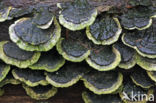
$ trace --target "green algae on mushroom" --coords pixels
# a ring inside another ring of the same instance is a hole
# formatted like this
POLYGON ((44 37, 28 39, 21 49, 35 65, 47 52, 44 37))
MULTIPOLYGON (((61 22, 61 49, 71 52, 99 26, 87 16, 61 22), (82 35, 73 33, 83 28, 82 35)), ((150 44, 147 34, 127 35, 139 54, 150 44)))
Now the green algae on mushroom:
POLYGON ((84 75, 87 71, 88 73, 88 68, 86 67, 82 64, 78 64, 80 63, 76 64, 67 64, 64 66, 59 70, 55 72, 52 73, 48 72, 50 73, 46 72, 45 75, 46 73, 46 80, 52 85, 56 87, 60 87, 64 88, 62 87, 67 87, 71 86, 79 81, 83 74, 84 75))
POLYGON ((85 87, 88 88, 88 89, 96 94, 100 94, 98 95, 105 94, 111 94, 115 92, 121 87, 123 80, 123 75, 121 73, 114 71, 101 72, 92 70, 92 71, 89 72, 83 76, 82 75, 82 79, 84 82, 85 87))
POLYGON ((48 72, 54 72, 60 69, 65 63, 65 59, 61 56, 54 50, 51 50, 51 51, 44 53, 42 53, 40 59, 34 64, 28 67, 31 68, 33 70, 44 70, 48 72))
POLYGON ((124 34, 123 33, 122 39, 123 43, 128 46, 132 48, 136 49, 136 50, 141 56, 149 58, 156 58, 156 19, 153 19, 153 22, 151 27, 145 30, 139 31, 130 31, 124 34))
POLYGON ((137 7, 139 8, 134 8, 127 10, 128 11, 124 13, 121 17, 121 23, 124 27, 125 28, 129 30, 137 29, 140 30, 146 29, 150 27, 152 23, 152 18, 156 16, 156 15, 153 10, 152 10, 147 7, 137 7))
POLYGON ((156 71, 156 59, 152 58, 154 59, 151 58, 143 57, 139 55, 137 55, 137 64, 144 69, 148 71, 156 71))
POLYGON ((13 24, 9 27, 9 29, 10 39, 17 44, 20 48, 25 50, 28 51, 48 51, 53 48, 56 44, 56 43, 59 39, 61 35, 61 28, 56 19, 55 17, 54 19, 54 23, 49 28, 45 30, 46 29, 41 29, 39 28, 33 23, 31 18, 22 18, 18 20, 13 24))
POLYGON ((28 96, 29 96, 33 99, 38 100, 45 100, 50 98, 54 96, 57 92, 57 88, 54 87, 50 85, 45 86, 41 86, 41 85, 35 87, 31 87, 24 85, 23 86, 23 87, 25 90, 28 96))
POLYGON ((59 17, 59 21, 62 25, 70 30, 74 31, 83 29, 88 26, 93 24, 93 23, 95 20, 98 13, 97 12, 96 8, 95 8, 88 3, 88 0, 74 0, 73 2, 63 3, 58 3, 57 6, 61 9, 59 17))
POLYGON ((132 81, 127 81, 124 85, 123 91, 120 93, 119 92, 121 99, 122 99, 124 103, 147 103, 150 98, 155 98, 153 96, 154 90, 152 89, 147 89, 147 90, 135 85, 132 81), (134 96, 135 94, 135 98, 134 100, 134 96), (146 97, 145 95, 146 93, 146 97))
POLYGON ((116 48, 120 53, 121 57, 121 61, 119 65, 118 66, 123 69, 129 69, 135 66, 136 64, 136 54, 137 54, 134 49, 131 48, 127 46, 120 42, 118 42, 114 44, 114 48, 116 48))
POLYGON ((6 64, 1 61, 0 62, 0 82, 4 80, 9 72, 10 70, 10 66, 6 64))
POLYGON ((44 71, 38 71, 27 69, 13 69, 12 72, 13 77, 18 80, 22 82, 31 87, 37 86, 40 85, 44 85, 42 86, 48 85, 48 82, 45 80, 44 71))
POLYGON ((96 47, 95 45, 95 48, 91 50, 91 52, 89 56, 88 57, 87 59, 86 57, 86 61, 90 66, 99 71, 107 71, 115 69, 119 64, 121 60, 121 56, 118 50, 113 47, 109 46, 98 46, 96 47))
POLYGON ((82 95, 82 97, 85 103, 122 103, 122 101, 118 94, 111 94, 99 95, 89 92, 83 92, 82 95))
POLYGON ((120 23, 118 19, 114 17, 110 17, 109 15, 104 15, 104 16, 97 18, 93 24, 91 26, 87 27, 86 32, 88 38, 93 41, 93 43, 100 45, 100 44, 103 45, 109 45, 117 41, 122 31, 122 29, 120 23))
POLYGON ((144 70, 139 69, 135 68, 135 71, 130 75, 132 76, 130 76, 132 80, 136 85, 146 89, 152 88, 150 87, 154 86, 155 83, 151 80, 147 74, 148 73, 144 70))
POLYGON ((7 64, 13 65, 18 67, 21 68, 27 68, 28 66, 33 64, 37 62, 40 56, 40 53, 38 52, 33 52, 25 51, 21 49, 15 44, 11 42, 6 41, 2 41, 1 43, 0 41, 0 58, 7 64))
POLYGON ((87 39, 84 35, 83 32, 79 31, 73 32, 70 31, 68 35, 70 36, 67 38, 61 38, 58 42, 56 46, 57 48, 57 50, 66 60, 74 62, 80 62, 84 60, 86 58, 87 58, 90 53, 90 50, 87 49, 85 45, 88 45, 85 43, 89 41, 87 39))

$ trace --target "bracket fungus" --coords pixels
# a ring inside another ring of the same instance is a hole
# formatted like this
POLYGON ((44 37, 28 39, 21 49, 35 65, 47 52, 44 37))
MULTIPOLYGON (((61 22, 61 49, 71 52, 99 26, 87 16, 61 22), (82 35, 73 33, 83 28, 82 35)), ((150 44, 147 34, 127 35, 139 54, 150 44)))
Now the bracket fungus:
POLYGON ((45 5, 41 6, 43 5, 38 5, 38 6, 34 14, 34 16, 32 22, 37 25, 38 28, 44 29, 48 29, 51 25, 53 22, 54 17, 53 13, 50 12, 48 7, 44 6, 45 5))
POLYGON ((132 76, 130 76, 132 80, 136 85, 146 89, 151 88, 153 86, 154 86, 155 83, 151 80, 147 74, 148 73, 144 70, 139 69, 135 68, 135 71, 130 75, 132 76))
POLYGON ((57 88, 54 87, 50 85, 44 86, 38 85, 40 86, 31 87, 24 85, 23 86, 23 87, 25 90, 27 94, 28 95, 32 98, 36 100, 43 100, 48 99, 55 95, 57 92, 57 88))
POLYGON ((40 53, 38 52, 33 52, 25 51, 21 49, 14 43, 6 41, 2 41, 1 43, 0 41, 0 58, 7 64, 13 65, 16 66, 20 68, 27 68, 28 66, 33 64, 37 62, 40 56, 40 53))
POLYGON ((100 95, 103 94, 111 94, 115 92, 121 87, 123 80, 123 75, 121 73, 114 71, 101 72, 92 70, 92 71, 89 72, 83 76, 82 75, 82 79, 84 82, 85 87, 88 88, 88 89, 96 94, 100 95))
POLYGON ((82 76, 87 72, 88 72, 88 68, 84 66, 82 65, 84 64, 67 64, 64 66, 59 70, 55 72, 52 73, 48 72, 50 73, 46 72, 45 75, 46 73, 46 80, 51 84, 56 87, 60 87, 64 88, 62 87, 67 87, 71 86, 79 81, 82 76))
POLYGON ((122 29, 119 21, 118 18, 113 17, 109 17, 111 16, 109 15, 105 14, 107 15, 103 15, 95 20, 95 21, 91 26, 87 27, 86 31, 87 37, 91 40, 96 44, 101 45, 99 44, 104 45, 108 45, 112 44, 117 41, 122 31, 122 29))
POLYGON ((152 18, 155 17, 156 17, 155 11, 147 7, 141 7, 139 6, 138 8, 134 8, 130 9, 122 15, 121 16, 121 23, 124 27, 125 28, 129 30, 138 29, 138 30, 142 30, 146 29, 150 27, 152 23, 152 18))
POLYGON ((10 70, 10 66, 6 64, 1 61, 0 62, 0 82, 4 80, 9 72, 10 70))
POLYGON ((121 61, 119 65, 117 65, 121 68, 126 69, 130 69, 135 66, 136 62, 136 54, 137 54, 134 49, 131 48, 127 46, 120 42, 118 42, 114 44, 114 48, 116 48, 120 53, 121 57, 121 61))
POLYGON ((74 62, 83 62, 81 61, 86 60, 89 65, 95 69, 99 70, 100 71, 108 71, 114 69, 120 62, 121 58, 120 54, 118 50, 110 46, 99 46, 94 44, 87 39, 83 33, 83 32, 78 31, 76 32, 71 32, 68 34, 72 34, 67 38, 61 38, 59 42, 57 44, 57 49, 60 55, 61 54, 66 60, 74 62))
POLYGON ((61 28, 56 19, 57 18, 54 18, 54 22, 52 26, 47 29, 41 29, 37 27, 38 26, 33 23, 33 19, 29 18, 22 18, 18 20, 13 24, 9 27, 9 29, 10 39, 14 42, 22 49, 29 51, 47 51, 51 49, 55 46, 56 43, 59 39, 61 35, 61 28))
POLYGON ((88 0, 74 0, 74 2, 60 3, 57 4, 57 5, 61 10, 59 16, 59 21, 61 25, 62 23, 62 25, 70 30, 74 31, 83 29, 88 26, 92 24, 95 20, 98 13, 96 9, 97 8, 95 8, 88 3, 88 0))
POLYGON ((54 72, 60 69, 65 63, 65 59, 54 50, 51 50, 51 51, 44 53, 42 53, 40 59, 34 64, 28 67, 31 68, 33 70, 44 70, 48 72, 54 72))
POLYGON ((126 81, 128 82, 124 84, 124 87, 122 92, 120 94, 119 92, 121 99, 122 97, 123 102, 126 103, 147 103, 147 102, 150 97, 154 92, 154 90, 152 89, 147 89, 147 90, 135 85, 132 81, 126 81), (135 102, 133 96, 135 95, 136 99, 135 97, 135 102), (143 95, 147 94, 146 95, 146 96, 143 95))
POLYGON ((149 58, 140 56, 141 55, 137 55, 137 64, 144 69, 148 71, 156 71, 156 59, 149 58))
POLYGON ((156 72, 154 71, 147 71, 148 76, 155 82, 156 82, 156 72))
POLYGON ((13 69, 12 72, 13 77, 18 80, 22 82, 31 87, 37 86, 40 85, 44 85, 42 86, 48 85, 48 83, 45 78, 44 73, 43 71, 36 71, 28 69, 13 69))
POLYGON ((85 37, 83 33, 85 32, 77 31, 75 32, 69 31, 69 37, 65 38, 61 38, 58 42, 56 46, 57 48, 57 50, 66 60, 74 62, 80 62, 84 60, 90 53, 90 51, 86 48, 85 44, 87 43, 85 42, 88 42, 87 38, 85 37))
POLYGON ((155 30, 156 26, 156 19, 154 19, 151 27, 145 30, 139 31, 133 31, 125 33, 122 37, 122 40, 124 44, 135 49, 136 49, 136 50, 141 56, 151 58, 156 58, 156 28, 155 30))
POLYGON ((14 78, 10 70, 9 72, 5 78, 0 82, 0 88, 1 88, 6 85, 9 84, 17 85, 21 83, 20 81, 14 78))
POLYGON ((93 93, 89 92, 83 92, 82 95, 82 97, 85 103, 122 103, 122 101, 118 94, 109 94, 105 95, 107 94, 103 95, 97 95, 93 93))

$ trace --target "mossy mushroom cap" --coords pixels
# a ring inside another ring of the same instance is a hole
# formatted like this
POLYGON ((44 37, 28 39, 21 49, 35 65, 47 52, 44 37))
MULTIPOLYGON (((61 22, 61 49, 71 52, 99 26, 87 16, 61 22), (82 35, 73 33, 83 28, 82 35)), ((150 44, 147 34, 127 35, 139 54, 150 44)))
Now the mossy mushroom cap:
POLYGON ((87 27, 86 31, 87 37, 91 40, 96 44, 101 45, 108 45, 112 44, 117 41, 122 31, 122 29, 120 23, 118 19, 114 17, 112 17, 108 14, 104 15, 103 15, 95 20, 95 21, 91 26, 87 27))
POLYGON ((17 44, 20 48, 25 50, 28 51, 48 51, 54 47, 56 43, 59 39, 61 35, 61 28, 56 19, 55 17, 54 19, 54 23, 49 28, 45 30, 46 29, 41 29, 39 28, 33 23, 31 18, 22 18, 18 20, 13 24, 9 27, 9 29, 10 39, 17 44))
POLYGON ((110 94, 115 92, 119 89, 122 84, 123 80, 123 75, 121 73, 114 71, 101 72, 92 70, 92 71, 89 72, 82 77, 82 79, 84 82, 85 87, 88 88, 88 89, 96 94, 100 95, 103 94, 110 94))
POLYGON ((1 43, 0 41, 0 58, 7 64, 13 65, 18 67, 21 68, 27 68, 28 66, 33 64, 37 62, 40 57, 40 52, 33 52, 25 51, 21 49, 14 43, 6 41, 2 41, 1 43))
POLYGON ((101 95, 97 95, 93 93, 89 92, 83 92, 82 95, 82 97, 85 103, 122 103, 121 99, 118 94, 113 94, 101 95))
POLYGON ((97 15, 97 11, 93 6, 89 5, 88 1, 86 0, 75 0, 74 2, 62 3, 58 3, 57 6, 61 9, 59 17, 60 24, 62 24, 62 25, 70 30, 74 31, 83 29, 88 26, 92 24, 95 20, 97 15))
POLYGON ((153 22, 151 27, 145 30, 139 31, 133 31, 126 33, 122 36, 122 40, 124 44, 135 49, 136 49, 136 50, 141 56, 149 58, 156 58, 156 28, 155 30, 156 26, 156 19, 153 19, 153 22))
POLYGON ((155 13, 153 10, 147 7, 145 7, 139 6, 138 8, 134 8, 130 9, 121 16, 121 23, 124 27, 125 28, 129 30, 138 29, 138 30, 142 30, 146 29, 150 27, 152 23, 152 18, 155 17, 156 14, 155 13))
POLYGON ((146 103, 148 99, 146 99, 150 97, 148 96, 151 96, 154 92, 155 91, 151 88, 152 89, 147 89, 147 90, 135 85, 131 80, 129 81, 127 81, 124 85, 123 91, 120 93, 119 92, 120 96, 124 102, 125 103, 146 103), (143 97, 141 100, 138 98, 137 97, 135 102, 133 99, 133 95, 136 95, 134 96, 138 97, 138 94, 140 96, 141 95, 145 95, 143 94, 147 94, 147 96, 148 97, 144 96, 143 97), (124 95, 125 96, 126 93, 126 96, 128 96, 128 98, 126 97, 125 99, 124 95))
POLYGON ((16 79, 22 82, 31 87, 37 86, 40 85, 44 85, 42 86, 48 85, 48 83, 45 78, 44 73, 44 71, 38 71, 27 69, 13 69, 12 72, 13 75, 15 79, 16 79))
POLYGON ((48 72, 54 72, 60 69, 65 63, 65 59, 60 55, 55 51, 57 50, 52 49, 54 50, 52 50, 48 52, 42 53, 40 59, 34 64, 28 67, 31 68, 33 70, 44 70, 48 72))
POLYGON ((130 69, 135 66, 136 62, 136 54, 137 54, 135 50, 125 45, 121 42, 118 42, 114 44, 113 47, 117 49, 120 53, 121 57, 121 61, 119 65, 117 65, 121 68, 126 69, 130 69))
POLYGON ((64 66, 59 70, 55 72, 51 73, 46 72, 45 75, 46 73, 46 80, 51 84, 56 87, 67 87, 71 86, 79 81, 82 76, 82 75, 86 75, 84 74, 89 71, 88 67, 84 66, 83 64, 79 64, 71 63, 72 64, 67 64, 64 66))
POLYGON ((137 69, 136 67, 135 70, 131 75, 131 78, 132 80, 136 85, 146 89, 152 88, 150 87, 154 86, 155 83, 151 80, 147 74, 148 73, 144 70, 141 70, 141 68, 137 69))
POLYGON ((53 96, 57 93, 57 88, 54 87, 50 85, 44 86, 38 85, 40 86, 31 87, 24 85, 23 86, 23 87, 25 90, 27 94, 28 95, 32 98, 36 100, 44 100, 48 99, 53 96))
POLYGON ((1 61, 0 62, 0 82, 4 80, 9 72, 10 70, 10 66, 6 64, 1 61))

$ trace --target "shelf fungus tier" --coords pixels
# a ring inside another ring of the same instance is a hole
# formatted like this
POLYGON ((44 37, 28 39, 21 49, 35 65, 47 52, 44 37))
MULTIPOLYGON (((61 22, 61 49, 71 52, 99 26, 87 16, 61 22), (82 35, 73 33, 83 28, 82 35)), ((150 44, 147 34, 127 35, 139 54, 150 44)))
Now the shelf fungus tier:
POLYGON ((140 56, 139 54, 137 57, 137 64, 144 69, 148 71, 156 71, 156 59, 149 58, 140 56))
POLYGON ((152 18, 156 17, 155 11, 154 10, 147 7, 139 6, 140 7, 130 9, 121 16, 121 23, 124 27, 125 28, 131 30, 136 29, 141 30, 146 29, 150 27, 152 23, 152 18))
POLYGON ((113 47, 117 49, 120 53, 121 57, 121 61, 119 65, 117 65, 121 68, 126 69, 130 69, 136 65, 136 56, 137 54, 134 49, 131 48, 127 46, 120 42, 116 42, 118 43, 115 43, 113 47))
POLYGON ((114 71, 101 72, 92 70, 92 71, 89 72, 82 77, 82 79, 84 82, 85 87, 88 88, 88 89, 96 94, 100 95, 103 94, 111 94, 116 92, 122 85, 123 79, 123 75, 121 73, 114 71))
POLYGON ((48 72, 54 72, 60 69, 65 63, 65 59, 54 50, 51 50, 51 51, 43 53, 41 55, 40 59, 34 64, 28 67, 31 68, 33 70, 44 70, 48 72))
POLYGON ((108 45, 112 44, 117 41, 122 31, 122 29, 120 23, 118 19, 114 17, 110 17, 109 15, 105 15, 103 16, 102 14, 102 17, 97 18, 93 24, 91 26, 87 27, 86 31, 87 37, 91 40, 96 44, 101 45, 108 45))
POLYGON ((46 73, 46 80, 51 84, 56 87, 60 87, 64 88, 62 87, 67 87, 71 86, 79 81, 82 76, 87 72, 90 70, 85 66, 82 65, 84 64, 78 64, 80 63, 76 64, 75 63, 73 64, 68 64, 64 66, 59 70, 55 72, 51 73, 46 72, 45 75, 46 73))
POLYGON ((97 15, 98 14, 96 9, 92 6, 89 4, 87 0, 75 0, 74 2, 62 3, 58 3, 57 5, 61 10, 59 16, 59 20, 60 24, 61 24, 68 29, 74 31, 83 29, 88 26, 92 24, 95 20, 97 15))
POLYGON ((54 19, 54 23, 47 29, 41 29, 36 26, 33 22, 33 19, 29 18, 22 18, 18 20, 13 24, 9 27, 9 29, 10 39, 17 44, 20 48, 25 50, 28 51, 47 51, 51 49, 55 46, 57 41, 59 40, 61 33, 61 28, 56 19, 55 17, 54 19))
POLYGON ((125 103, 146 103, 150 100, 154 98, 153 96, 154 90, 152 89, 147 89, 147 90, 135 85, 136 84, 132 83, 132 81, 128 81, 128 82, 124 84, 124 87, 122 92, 118 94, 120 94, 120 96, 124 102, 125 103), (134 97, 135 95, 135 99, 134 97))
POLYGON ((118 94, 112 94, 98 95, 95 94, 90 92, 83 92, 82 95, 82 97, 85 103, 122 103, 122 101, 118 94))
POLYGON ((139 31, 131 31, 130 33, 130 31, 126 33, 122 36, 122 40, 124 44, 132 48, 136 49, 136 50, 141 56, 149 58, 156 58, 156 19, 153 19, 153 22, 151 27, 145 30, 139 31))
POLYGON ((44 29, 48 29, 51 25, 53 22, 54 17, 53 13, 50 12, 48 7, 47 7, 43 5, 44 6, 40 5, 39 4, 38 10, 37 8, 34 14, 34 16, 32 22, 37 25, 38 28, 44 29))
POLYGON ((65 35, 69 35, 65 38, 61 38, 57 44, 57 46, 56 44, 57 50, 59 53, 60 54, 67 60, 73 62, 80 62, 84 60, 86 58, 87 58, 90 53, 90 49, 89 51, 87 47, 88 46, 88 42, 89 42, 87 38, 85 36, 85 32, 79 31, 74 32, 70 31, 69 30, 68 34, 65 35))
POLYGON ((28 95, 32 98, 36 100, 45 100, 50 98, 54 96, 57 92, 57 88, 54 87, 50 85, 45 86, 41 86, 41 85, 35 87, 31 87, 24 85, 23 86, 23 87, 25 90, 27 94, 28 95))
POLYGON ((15 79, 16 79, 22 82, 31 87, 32 87, 40 85, 44 85, 42 86, 48 85, 48 83, 45 78, 44 73, 44 71, 36 71, 28 69, 13 69, 12 72, 13 75, 15 79))
POLYGON ((118 50, 113 47, 109 46, 98 46, 94 45, 94 47, 92 47, 90 55, 89 55, 87 59, 86 57, 86 61, 90 66, 99 71, 109 71, 115 69, 119 64, 121 60, 121 56, 118 50))
POLYGON ((7 20, 11 9, 13 8, 11 7, 4 7, 4 5, 1 1, 0 3, 0 22, 3 22, 7 20))
POLYGON ((40 57, 40 53, 38 52, 33 52, 25 51, 21 49, 14 43, 6 41, 2 41, 1 43, 0 41, 0 58, 7 64, 13 65, 18 67, 21 68, 27 68, 28 66, 33 64, 37 62, 40 57))
POLYGON ((10 70, 10 66, 6 64, 4 64, 1 60, 0 63, 0 82, 4 80, 9 72, 10 70))
POLYGON ((148 76, 155 82, 156 82, 156 72, 154 71, 147 71, 148 76))
POLYGON ((132 76, 130 76, 132 80, 136 85, 146 89, 152 88, 150 87, 154 86, 155 83, 152 81, 145 70, 141 70, 141 68, 139 69, 135 68, 135 71, 130 75, 132 76))
POLYGON ((17 85, 21 83, 20 81, 14 78, 10 70, 9 72, 5 78, 0 82, 0 88, 1 88, 6 85, 8 84, 17 85))

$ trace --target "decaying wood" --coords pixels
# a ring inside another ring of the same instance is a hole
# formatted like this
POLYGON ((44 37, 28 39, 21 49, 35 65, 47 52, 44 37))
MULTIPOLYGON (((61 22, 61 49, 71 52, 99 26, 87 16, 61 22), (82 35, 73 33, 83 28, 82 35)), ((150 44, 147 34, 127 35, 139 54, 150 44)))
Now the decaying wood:
MULTIPOLYGON (((25 7, 31 5, 33 5, 39 3, 44 3, 50 5, 55 11, 57 7, 56 6, 57 3, 61 3, 66 2, 73 1, 75 0, 4 0, 5 4, 10 6, 17 7, 25 7)), ((97 8, 99 12, 102 12, 107 11, 111 8, 116 8, 120 9, 121 8, 126 7, 126 4, 128 0, 88 0, 91 5, 97 8)))

